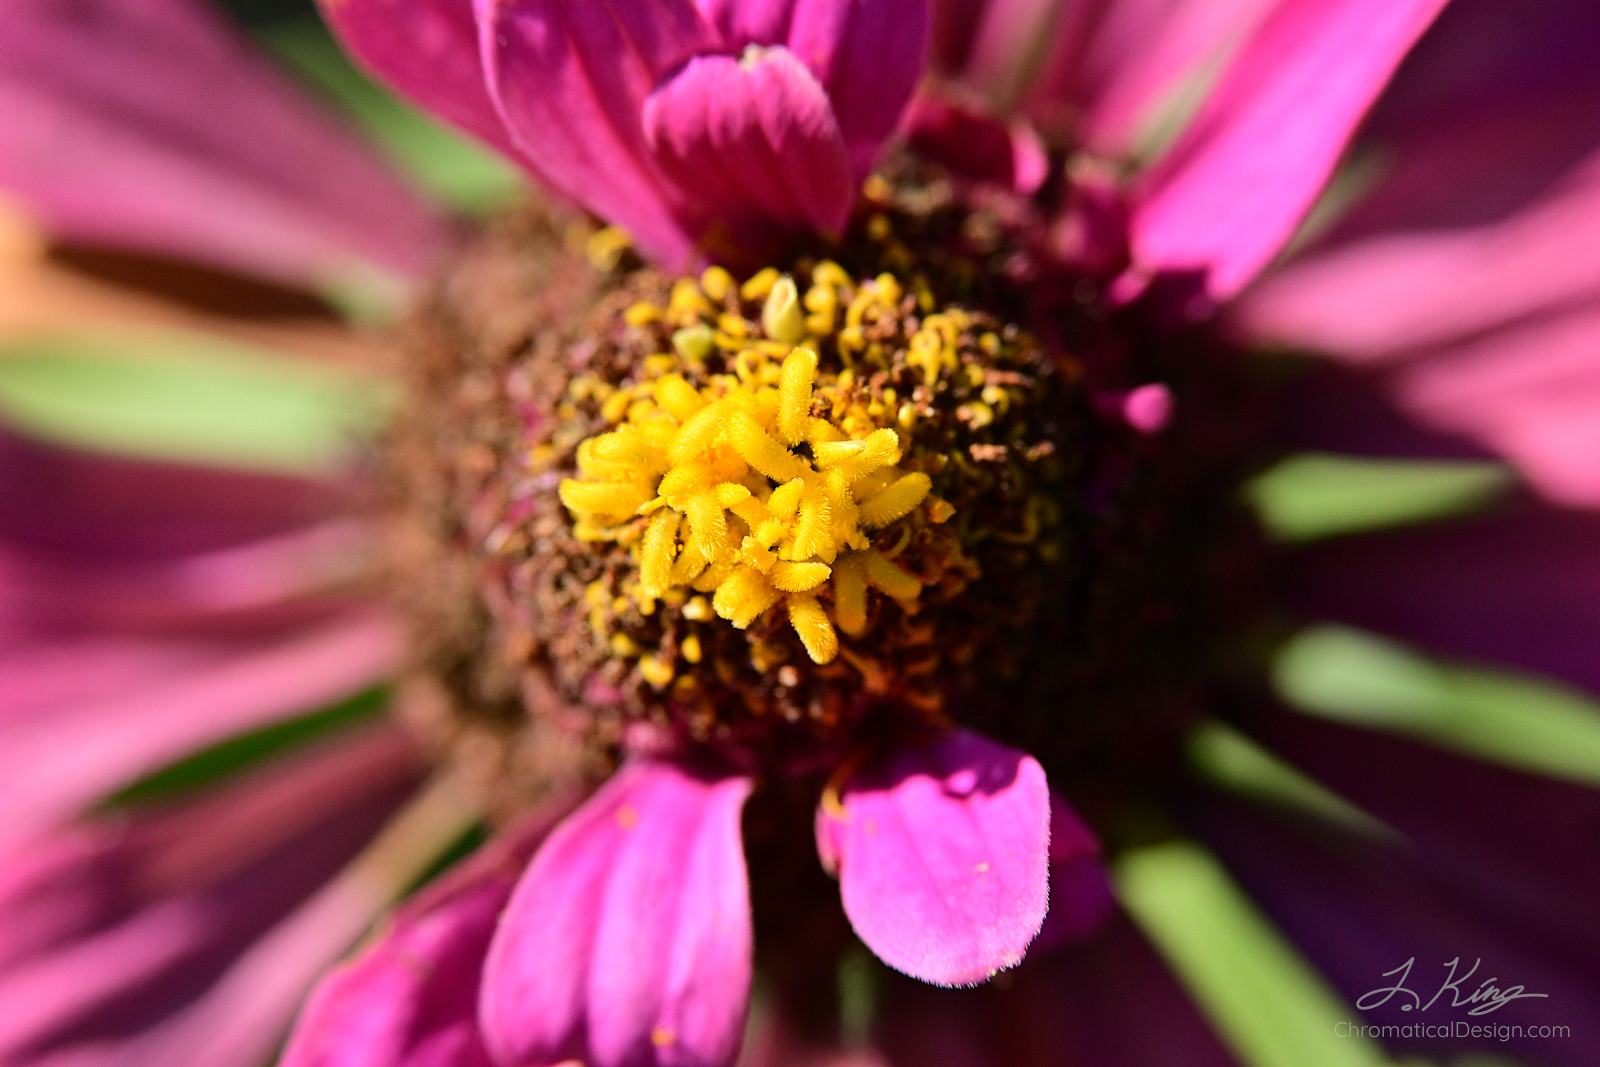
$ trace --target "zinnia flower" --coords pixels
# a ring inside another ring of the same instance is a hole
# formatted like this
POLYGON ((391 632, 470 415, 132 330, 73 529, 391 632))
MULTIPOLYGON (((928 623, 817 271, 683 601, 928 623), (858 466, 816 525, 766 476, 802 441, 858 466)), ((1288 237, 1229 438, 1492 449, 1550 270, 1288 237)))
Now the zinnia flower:
MULTIPOLYGON (((22 326, 135 315, 321 355, 296 404, 264 412, 294 433, 253 439, 170 397, 154 425, 125 413, 116 364, 14 343, 0 374, 7 507, 0 525, 6 783, 0 789, 0 1061, 21 1064, 259 1064, 300 1013, 281 1060, 292 1067, 725 1065, 751 1063, 1380 1063, 1380 1046, 1339 1023, 1406 1021, 1404 996, 1367 1005, 1397 965, 1480 957, 1496 983, 1547 996, 1505 1006, 1568 1036, 1399 1034, 1418 1050, 1510 1047, 1530 1063, 1591 1063, 1596 986, 1600 717, 1595 710, 1596 374, 1596 18, 1579 3, 1524 11, 1474 0, 1306 0, 928 3, 924 0, 327 0, 329 25, 379 81, 520 165, 538 191, 528 205, 449 232, 192 0, 20 0, 0 46, 0 180, 21 210, 6 249, 22 326), (335 293, 361 309, 411 290, 410 312, 380 336, 404 396, 367 462, 329 469, 347 428, 318 407, 373 385, 336 356, 362 344, 324 319, 290 329, 194 308, 201 281, 253 309, 335 293), (188 304, 121 303, 83 269, 189 297, 188 304), (423 883, 350 959, 323 975, 386 906, 423 883), (489 840, 457 860, 462 836, 481 818, 489 840)), ((271 391, 283 366, 162 357, 172 367, 271 391)))

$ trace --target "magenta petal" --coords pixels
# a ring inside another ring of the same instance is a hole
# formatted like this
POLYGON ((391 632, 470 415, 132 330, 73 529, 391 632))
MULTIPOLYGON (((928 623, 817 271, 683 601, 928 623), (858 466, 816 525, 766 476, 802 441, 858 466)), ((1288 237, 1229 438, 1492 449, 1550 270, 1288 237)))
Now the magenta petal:
POLYGON ((476 0, 480 47, 491 96, 514 141, 550 185, 625 230, 650 256, 670 264, 681 264, 690 256, 694 242, 680 215, 678 194, 654 165, 640 121, 644 101, 665 75, 699 52, 711 50, 716 41, 688 0, 658 0, 649 4, 564 3, 559 0, 476 0))
POLYGON ((269 1054, 316 969, 326 965, 372 913, 360 894, 318 904, 305 919, 306 901, 328 896, 323 887, 369 840, 416 783, 415 750, 401 732, 384 724, 281 759, 215 789, 162 807, 132 809, 66 828, 10 854, 0 873, 0 1063, 205 1063, 209 1067, 253 1067, 269 1054), (164 1056, 149 1050, 219 993, 232 967, 274 944, 277 967, 248 985, 249 999, 235 1003, 187 1041, 166 1041, 164 1056), (194 1037, 215 1037, 249 1013, 259 1025, 226 1056, 201 1056, 194 1037), (276 931, 298 924, 303 936, 285 943, 276 931))
POLYGON ((742 60, 720 55, 696 58, 649 97, 644 106, 643 122, 649 144, 664 172, 683 189, 693 191, 698 211, 734 228, 734 234, 759 233, 765 223, 840 233, 847 220, 854 190, 848 155, 829 101, 817 81, 785 48, 750 49, 742 60))
POLYGON ((7 5, 0 45, 0 187, 16 194, 55 236, 194 259, 302 285, 326 283, 359 258, 405 274, 423 270, 442 236, 421 206, 348 136, 294 90, 200 3, 182 0, 15 0, 7 5))
POLYGON ((1600 341, 1600 311, 1588 308, 1568 314, 1551 314, 1433 352, 1396 372, 1393 383, 1397 402, 1425 426, 1463 434, 1510 458, 1526 478, 1547 497, 1561 503, 1590 507, 1600 504, 1600 362, 1595 358, 1600 341))
POLYGON ((1034 948, 1034 953, 1051 951, 1080 941, 1101 928, 1117 909, 1108 874, 1104 866, 1099 842, 1067 802, 1052 794, 1050 832, 1050 905, 1034 948))
POLYGON ((310 999, 279 1067, 490 1067, 491 1062, 478 1030, 477 1007, 482 966, 498 919, 526 863, 549 830, 558 808, 536 813, 513 832, 494 841, 401 908, 378 941, 356 959, 328 975, 310 999))
POLYGON ((736 1057, 743 1028, 752 966, 748 887, 740 833, 740 815, 752 784, 745 777, 704 778, 673 764, 641 760, 626 765, 549 837, 516 889, 488 954, 481 1007, 483 1031, 492 1052, 501 1062, 546 1064, 577 1057, 593 1067, 727 1064, 736 1057))
POLYGON ((1524 505, 1470 520, 1389 531, 1361 538, 1335 539, 1306 548, 1283 577, 1296 608, 1305 614, 1386 633, 1438 655, 1547 674, 1600 694, 1600 657, 1595 656, 1593 635, 1600 632, 1600 515, 1524 505))
POLYGON ((0 425, 0 496, 8 505, 0 510, 0 542, 59 554, 128 561, 170 559, 229 547, 311 526, 342 510, 337 486, 305 479, 149 461, 78 451, 20 435, 0 425))
POLYGON ((218 635, 250 632, 297 623, 313 624, 351 606, 351 590, 370 564, 368 554, 374 530, 342 520, 249 543, 167 560, 130 561, 12 548, 0 540, 0 628, 13 619, 17 628, 61 632, 108 630, 130 634, 177 633, 218 635))
POLYGON ((1051 801, 1043 770, 1033 757, 960 729, 933 747, 900 747, 856 774, 843 789, 838 811, 826 801, 817 814, 818 845, 825 862, 837 867, 844 907, 858 935, 884 962, 914 977, 939 985, 971 985, 1019 962, 1040 928, 1047 910, 1051 801))
POLYGON ((1007 187, 1027 196, 1037 192, 1049 175, 1050 163, 1047 150, 1036 132, 1023 119, 1008 125, 983 113, 930 93, 919 96, 908 111, 905 124, 907 135, 917 152, 955 171, 958 175, 1007 187))
POLYGON ((1102 0, 1068 6, 1028 106, 1043 119, 1054 117, 1072 122, 1086 147, 1110 158, 1126 158, 1135 152, 1159 111, 1213 70, 1217 70, 1277 5, 1280 0, 1102 0))
POLYGON ((931 20, 928 0, 788 0, 793 13, 784 44, 808 67, 827 91, 858 178, 869 172, 883 143, 894 130, 924 70, 928 52, 931 20))
POLYGON ((736 53, 748 44, 786 46, 821 84, 834 109, 857 176, 865 177, 886 138, 892 133, 923 71, 929 47, 930 0, 696 0, 697 6, 718 37, 723 51, 736 53))
POLYGON ((8 844, 69 815, 114 788, 208 744, 323 706, 374 684, 392 667, 397 648, 395 630, 389 621, 362 612, 294 637, 210 647, 192 642, 61 642, 59 647, 33 648, 0 678, 0 844, 8 844))
MULTIPOLYGON (((1529 316, 1585 300, 1600 287, 1600 156, 1598 152, 1561 176, 1553 191, 1495 222, 1443 227, 1426 218, 1298 259, 1245 297, 1238 320, 1251 337, 1314 348, 1356 363, 1388 362, 1411 351, 1472 335, 1529 316)), ((1392 181, 1394 198, 1439 190, 1447 174, 1482 170, 1474 160, 1504 154, 1520 160, 1531 154, 1522 137, 1507 136, 1429 153, 1438 166, 1406 183, 1392 181)), ((1570 135, 1571 122, 1535 124, 1570 135)))
POLYGON ((1150 178, 1134 211, 1132 242, 1138 271, 1206 271, 1207 290, 1214 299, 1236 294, 1282 248, 1322 188, 1354 130, 1405 53, 1443 7, 1445 0, 1286 0, 1232 64, 1194 123, 1150 178))
POLYGON ((468 132, 512 158, 519 157, 490 98, 484 76, 471 0, 320 0, 323 13, 346 47, 378 78, 416 105, 468 132))

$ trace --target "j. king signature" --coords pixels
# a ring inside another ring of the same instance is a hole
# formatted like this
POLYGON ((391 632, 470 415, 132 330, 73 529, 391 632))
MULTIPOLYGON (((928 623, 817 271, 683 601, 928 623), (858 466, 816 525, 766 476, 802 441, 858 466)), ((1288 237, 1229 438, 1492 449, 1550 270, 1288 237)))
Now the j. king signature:
POLYGON ((1460 956, 1442 965, 1449 969, 1444 981, 1430 999, 1424 1004, 1420 995, 1406 986, 1415 962, 1414 956, 1398 967, 1383 973, 1382 977, 1399 976, 1393 984, 1369 991, 1356 1001, 1356 1008, 1364 1011, 1382 1006, 1397 996, 1402 997, 1401 1011, 1428 1011, 1448 990, 1451 995, 1448 1007, 1469 1007, 1467 1014, 1474 1016, 1484 1015, 1497 1010, 1514 1000, 1529 998, 1547 998, 1548 994, 1527 992, 1521 984, 1501 988, 1496 977, 1487 978, 1469 992, 1463 990, 1463 986, 1478 970, 1482 959, 1475 959, 1470 969, 1458 977, 1457 972, 1461 965, 1460 956))

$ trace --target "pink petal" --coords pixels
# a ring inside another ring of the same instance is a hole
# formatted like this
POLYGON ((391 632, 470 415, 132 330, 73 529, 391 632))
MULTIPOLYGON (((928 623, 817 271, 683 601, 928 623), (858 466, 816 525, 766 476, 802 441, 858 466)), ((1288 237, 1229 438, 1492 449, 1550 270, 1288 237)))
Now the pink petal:
POLYGON ((1032 757, 960 729, 936 745, 925 748, 902 746, 857 773, 841 791, 841 810, 831 811, 826 801, 817 814, 818 848, 826 864, 838 870, 844 907, 858 935, 884 962, 914 977, 939 985, 971 985, 1019 962, 1040 928, 1047 910, 1050 827, 1050 798, 1043 770, 1032 757))
POLYGON ((535 814, 518 829, 492 842, 399 910, 380 939, 357 958, 327 976, 307 1004, 279 1067, 491 1067, 490 1059, 478 1031, 477 1008, 482 967, 497 922, 521 872, 559 814, 559 807, 535 814))
MULTIPOLYGON (((682 188, 697 188, 700 202, 714 206, 718 222, 732 227, 730 236, 758 235, 771 223, 838 234, 844 229, 854 192, 848 154, 828 100, 817 80, 783 47, 758 51, 753 48, 740 60, 722 56, 697 57, 647 98, 642 115, 646 138, 663 172, 682 188)), ((721 259, 735 259, 753 244, 748 236, 721 259)))
POLYGON ((504 1062, 542 1063, 580 1057, 593 1067, 728 1064, 738 1054, 751 974, 751 934, 747 881, 740 835, 740 814, 752 783, 743 777, 703 778, 673 764, 641 761, 629 763, 549 837, 517 887, 490 949, 483 982, 482 1025, 491 1053, 504 1062))
POLYGON ((1502 513, 1448 524, 1390 531, 1367 537, 1334 540, 1305 549, 1285 578, 1296 608, 1314 618, 1327 618, 1385 633, 1450 658, 1494 664, 1551 675, 1600 694, 1600 658, 1594 654, 1594 635, 1600 632, 1600 516, 1525 504, 1502 513))
POLYGON ((470 133, 511 158, 519 156, 489 96, 479 52, 478 35, 471 0, 319 0, 323 15, 344 44, 376 77, 417 106, 470 133))
POLYGON ((245 544, 166 560, 107 559, 0 546, 0 620, 8 619, 34 630, 60 631, 113 630, 122 633, 238 633, 295 623, 312 624, 353 606, 352 591, 370 569, 370 545, 376 531, 350 522, 338 521, 245 544))
POLYGON ((0 542, 61 553, 120 560, 163 559, 225 548, 299 529, 332 516, 340 497, 333 486, 304 479, 183 466, 72 450, 15 434, 0 426, 0 495, 10 506, 0 509, 0 542))
POLYGON ((1467 435, 1514 461, 1520 472, 1547 497, 1557 502, 1588 507, 1600 506, 1600 323, 1600 311, 1589 309, 1554 315, 1445 348, 1415 361, 1392 376, 1397 403, 1426 426, 1467 435))
POLYGON ((958 80, 963 88, 978 93, 987 108, 998 115, 1012 111, 1038 70, 1042 56, 1064 37, 1064 24, 1070 22, 1063 0, 935 0, 933 30, 935 57, 943 72, 958 80))
POLYGON ((1380 181, 1322 240, 1246 294, 1243 321, 1258 337, 1320 349, 1349 360, 1383 360, 1552 308, 1595 290, 1596 199, 1600 170, 1600 69, 1591 60, 1600 44, 1600 25, 1588 0, 1553 0, 1533 6, 1509 6, 1484 0, 1455 0, 1417 47, 1374 112, 1362 145, 1385 164, 1380 181))
POLYGON ((301 635, 227 645, 151 646, 116 650, 109 659, 83 655, 88 646, 68 644, 52 650, 54 659, 35 649, 25 653, 30 665, 0 672, 0 845, 9 844, 67 816, 112 789, 193 751, 235 734, 314 709, 373 685, 393 667, 398 648, 396 631, 388 619, 360 613, 301 635))
POLYGON ((1117 909, 1109 878, 1104 866, 1099 842, 1070 805, 1058 795, 1052 794, 1050 829, 1050 898, 1049 909, 1033 949, 1034 953, 1048 952, 1079 942, 1099 930, 1117 909))
POLYGON ((1280 0, 1098 0, 1070 6, 1063 14, 1037 84, 1026 100, 1029 110, 1048 123, 1053 117, 1070 123, 1078 140, 1099 155, 1126 159, 1150 133, 1159 109, 1198 89, 1201 80, 1224 63, 1274 9, 1280 0))
POLYGON ((1136 272, 1204 272, 1207 292, 1214 300, 1230 297, 1255 276, 1285 244, 1327 180, 1355 128, 1403 56, 1443 6, 1445 0, 1286 0, 1235 60, 1191 127, 1149 178, 1134 209, 1132 236, 1136 272))
MULTIPOLYGON (((1424 346, 1437 345, 1600 293, 1600 154, 1591 154, 1584 163, 1569 170, 1549 192, 1502 219, 1471 225, 1442 226, 1425 218, 1304 258, 1271 275, 1245 297, 1238 314, 1238 327, 1252 339, 1311 348, 1356 362, 1389 362, 1424 346)), ((1482 175, 1477 158, 1522 157, 1524 145, 1506 136, 1471 142, 1469 152, 1439 152, 1438 166, 1396 180, 1425 185, 1437 195, 1446 170, 1482 175)), ((1558 128, 1570 140, 1570 124, 1558 128)))
POLYGON ((636 6, 597 2, 573 6, 556 0, 475 0, 482 56, 491 96, 516 145, 555 189, 626 230, 647 254, 668 264, 680 265, 690 257, 694 239, 683 222, 681 197, 654 165, 640 122, 642 104, 664 75, 696 54, 713 50, 712 35, 688 0, 665 0, 636 6))
POLYGON ((442 234, 416 201, 336 125, 302 98, 203 6, 191 0, 15 0, 7 6, 5 34, 0 35, 0 186, 18 195, 54 235, 70 241, 104 244, 198 260, 299 285, 327 284, 362 259, 407 275, 424 269, 442 234))
POLYGON ((1004 983, 973 990, 939 989, 907 981, 885 982, 874 1042, 896 1067, 1201 1067, 1239 1067, 1157 952, 1126 917, 1118 915, 1095 937, 1059 954, 1036 951, 1004 983))
POLYGON ((930 0, 694 0, 726 52, 737 53, 750 44, 787 47, 822 85, 834 109, 858 179, 868 173, 884 141, 890 136, 923 71, 929 45, 930 0))
POLYGON ((918 153, 954 170, 959 176, 1008 187, 1026 196, 1037 192, 1049 175, 1050 159, 1036 131, 1022 119, 1008 125, 975 110, 929 93, 914 99, 905 121, 908 139, 918 153))
POLYGON ((927 0, 770 0, 766 2, 663 0, 648 4, 567 4, 554 0, 475 0, 490 95, 516 145, 551 186, 628 231, 647 254, 676 266, 703 252, 719 253, 748 226, 753 206, 778 212, 761 220, 782 230, 799 221, 836 228, 841 215, 836 141, 841 140, 856 179, 864 175, 894 127, 920 73, 927 48, 927 0), (768 194, 761 179, 738 174, 686 172, 686 163, 716 159, 719 167, 759 163, 770 148, 805 169, 801 177, 818 186, 768 194), (805 79, 782 63, 754 63, 742 78, 725 64, 751 46, 785 48, 812 77, 805 79), (706 90, 741 83, 729 107, 713 108, 706 90), (768 149, 750 136, 759 127, 768 149), (716 194, 732 189, 731 202, 716 194), (665 169, 654 156, 661 146, 665 169))
POLYGON ((236 957, 283 920, 354 855, 415 784, 414 750, 400 732, 386 726, 356 734, 264 767, 219 789, 165 808, 134 810, 117 819, 99 819, 40 839, 11 856, 0 872, 0 999, 0 1062, 33 1062, 56 1058, 125 1063, 157 1062, 106 1049, 109 1036, 133 1045, 188 1010, 236 957))
POLYGON ((817 77, 830 99, 858 178, 869 172, 885 140, 892 134, 924 70, 929 45, 930 19, 928 0, 788 0, 793 12, 787 36, 781 42, 817 77))

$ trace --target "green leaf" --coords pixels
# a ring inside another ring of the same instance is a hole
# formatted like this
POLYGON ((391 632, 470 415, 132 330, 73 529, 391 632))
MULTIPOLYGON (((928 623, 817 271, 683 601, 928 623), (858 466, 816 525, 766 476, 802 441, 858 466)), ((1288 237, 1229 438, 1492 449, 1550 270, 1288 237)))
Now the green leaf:
POLYGON ((1212 783, 1265 804, 1306 814, 1370 837, 1398 838, 1399 832, 1229 726, 1212 720, 1197 727, 1188 738, 1188 754, 1197 771, 1212 783))
POLYGON ((371 434, 382 418, 385 397, 375 380, 324 364, 268 353, 220 339, 176 333, 40 335, 0 344, 0 415, 21 430, 72 446, 141 457, 254 470, 311 473, 328 469, 360 438, 371 434))
POLYGON ((428 194, 460 210, 484 214, 506 203, 526 183, 517 170, 498 155, 442 125, 388 93, 355 68, 318 18, 309 17, 278 22, 261 30, 264 43, 299 74, 331 98, 428 194))
POLYGON ((1288 703, 1302 711, 1339 722, 1395 732, 1513 768, 1590 785, 1600 785, 1600 704, 1577 690, 1538 677, 1444 663, 1426 657, 1398 643, 1361 630, 1335 625, 1321 625, 1305 629, 1283 645, 1275 656, 1272 672, 1275 688, 1288 703))
POLYGON ((1503 464, 1485 461, 1395 460, 1317 453, 1293 454, 1251 481, 1245 488, 1246 499, 1256 507, 1267 530, 1277 541, 1296 542, 1448 517, 1485 506, 1514 484, 1514 474, 1503 464))
POLYGON ((1248 1067, 1380 1067, 1391 1062, 1371 1039, 1337 1036, 1337 1024, 1361 1020, 1234 883, 1218 859, 1195 843, 1181 841, 1128 850, 1115 864, 1116 883, 1122 903, 1159 950, 1234 1053, 1248 1067))
POLYGON ((107 799, 106 804, 115 807, 142 804, 195 790, 246 770, 275 756, 376 716, 388 703, 390 695, 386 687, 377 687, 310 714, 231 738, 153 773, 123 788, 107 799))

